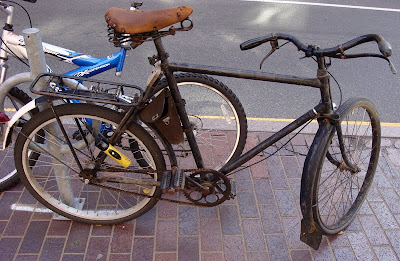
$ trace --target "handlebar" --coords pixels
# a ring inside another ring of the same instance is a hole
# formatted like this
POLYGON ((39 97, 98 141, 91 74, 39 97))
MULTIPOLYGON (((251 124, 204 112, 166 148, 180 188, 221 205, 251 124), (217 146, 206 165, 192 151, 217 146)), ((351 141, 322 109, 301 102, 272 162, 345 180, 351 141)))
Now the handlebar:
POLYGON ((312 45, 306 45, 301 42, 296 38, 289 34, 269 34, 269 35, 249 40, 241 44, 240 45, 241 50, 246 50, 251 49, 260 45, 266 42, 272 41, 276 41, 279 39, 286 40, 292 42, 297 48, 305 53, 306 57, 316 56, 321 57, 327 56, 328 57, 333 57, 343 53, 344 51, 361 44, 367 42, 374 41, 378 43, 378 47, 383 56, 387 57, 391 56, 392 52, 391 46, 382 36, 375 34, 370 34, 361 36, 342 44, 335 47, 323 49, 318 49, 312 45))

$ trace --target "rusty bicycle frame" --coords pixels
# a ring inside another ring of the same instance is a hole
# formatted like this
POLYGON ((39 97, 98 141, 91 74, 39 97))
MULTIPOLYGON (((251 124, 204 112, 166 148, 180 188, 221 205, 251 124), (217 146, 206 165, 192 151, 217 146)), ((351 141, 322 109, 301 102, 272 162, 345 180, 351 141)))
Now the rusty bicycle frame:
MULTIPOLYGON (((187 64, 169 63, 168 59, 160 38, 154 40, 161 63, 161 67, 164 74, 167 79, 171 93, 175 100, 182 125, 184 130, 191 130, 191 124, 186 113, 184 106, 179 106, 182 99, 179 92, 176 81, 173 76, 173 72, 187 72, 238 78, 281 83, 312 87, 320 90, 321 100, 315 107, 308 111, 298 118, 238 158, 230 161, 220 169, 220 173, 227 174, 250 160, 258 154, 309 121, 318 117, 322 117, 329 122, 334 122, 337 116, 333 110, 330 89, 329 77, 324 57, 317 57, 318 66, 316 78, 301 78, 289 75, 275 74, 269 73, 208 66, 187 64)), ((302 240, 314 248, 318 248, 322 237, 321 233, 315 229, 311 208, 311 204, 301 206, 303 215, 302 230, 302 240)), ((193 156, 198 168, 203 168, 204 164, 194 136, 192 131, 186 131, 186 133, 193 156)), ((311 188, 303 188, 308 191, 302 191, 302 196, 311 198, 311 188)), ((174 165, 176 161, 172 148, 166 148, 169 155, 173 155, 171 161, 174 165)), ((311 200, 306 200, 303 202, 311 202, 311 200)))

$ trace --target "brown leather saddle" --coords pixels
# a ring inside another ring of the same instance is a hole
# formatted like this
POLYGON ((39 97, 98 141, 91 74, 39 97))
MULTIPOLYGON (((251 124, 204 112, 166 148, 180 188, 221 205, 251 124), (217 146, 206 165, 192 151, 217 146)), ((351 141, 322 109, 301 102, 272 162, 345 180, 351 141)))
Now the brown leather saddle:
POLYGON ((182 21, 186 19, 193 11, 193 8, 186 6, 181 6, 179 7, 166 9, 154 10, 128 10, 115 7, 112 7, 107 10, 105 16, 106 21, 110 27, 114 29, 116 32, 124 34, 135 34, 152 32, 166 27, 182 21))

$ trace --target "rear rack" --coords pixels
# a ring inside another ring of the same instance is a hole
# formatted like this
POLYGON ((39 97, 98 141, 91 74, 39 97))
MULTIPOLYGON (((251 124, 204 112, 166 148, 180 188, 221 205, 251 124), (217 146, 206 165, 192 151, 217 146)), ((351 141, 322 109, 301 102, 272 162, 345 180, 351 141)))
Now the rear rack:
POLYGON ((57 97, 63 99, 71 99, 122 106, 137 106, 142 98, 143 93, 143 89, 134 85, 121 84, 121 83, 98 80, 84 78, 50 73, 42 73, 32 83, 30 87, 31 92, 38 95, 57 97), (45 84, 43 89, 35 88, 41 78, 45 84))

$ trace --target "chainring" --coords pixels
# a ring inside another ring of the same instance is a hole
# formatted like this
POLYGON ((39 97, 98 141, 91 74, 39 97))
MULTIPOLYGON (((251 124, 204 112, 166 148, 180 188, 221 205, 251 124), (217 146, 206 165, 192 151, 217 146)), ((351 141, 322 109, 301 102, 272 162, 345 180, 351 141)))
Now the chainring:
POLYGON ((230 179, 225 175, 215 170, 209 169, 198 169, 193 171, 187 178, 186 176, 186 182, 184 190, 184 194, 187 199, 192 202, 199 206, 203 206, 210 207, 218 205, 224 202, 225 200, 230 199, 231 190, 231 186, 230 179))

